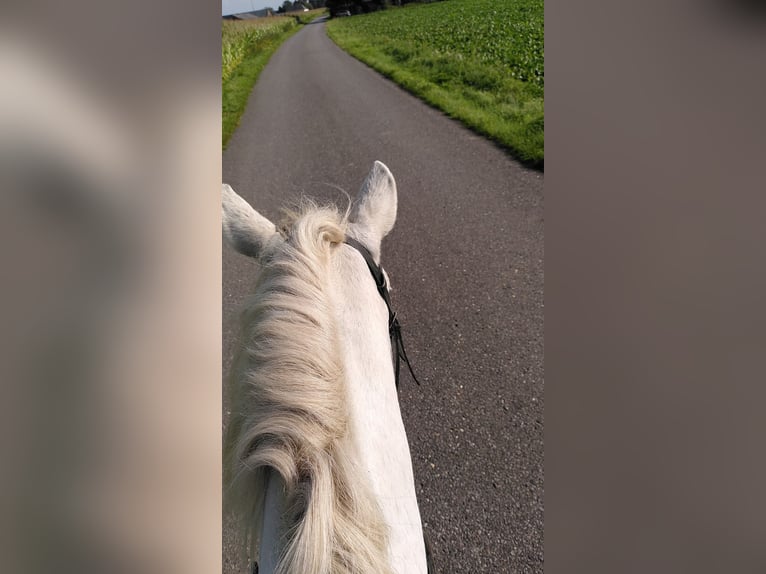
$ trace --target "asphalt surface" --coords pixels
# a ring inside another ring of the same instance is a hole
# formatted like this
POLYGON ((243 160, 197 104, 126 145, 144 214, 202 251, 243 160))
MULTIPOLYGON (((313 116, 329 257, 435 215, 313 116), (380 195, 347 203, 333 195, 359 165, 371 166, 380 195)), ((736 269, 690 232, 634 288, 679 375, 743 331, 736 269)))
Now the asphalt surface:
MULTIPOLYGON (((521 166, 500 149, 424 104, 340 50, 326 36, 323 22, 306 26, 279 49, 261 75, 240 125, 223 155, 223 179, 272 221, 279 220, 279 208, 302 195, 345 205, 344 189, 353 197, 375 159, 385 162, 397 180, 399 206, 396 227, 383 243, 382 262, 393 284, 392 301, 402 324, 407 351, 422 386, 417 387, 403 368, 399 399, 412 453, 417 490, 425 532, 431 540, 438 573, 543 573, 543 315, 543 174, 521 166)), ((223 255, 224 373, 228 368, 236 343, 238 308, 253 284, 258 265, 226 248, 223 255)), ((223 573, 242 572, 234 533, 225 521, 223 573)), ((224 425, 228 402, 224 392, 224 425)))

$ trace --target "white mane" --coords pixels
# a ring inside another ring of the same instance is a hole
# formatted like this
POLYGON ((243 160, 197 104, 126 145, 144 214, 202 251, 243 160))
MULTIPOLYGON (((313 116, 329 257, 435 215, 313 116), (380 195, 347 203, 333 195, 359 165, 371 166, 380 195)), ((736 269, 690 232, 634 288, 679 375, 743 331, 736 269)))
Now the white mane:
POLYGON ((243 313, 241 346, 232 369, 232 414, 224 443, 226 506, 240 517, 253 558, 257 553, 269 468, 278 473, 284 482, 287 509, 283 553, 276 571, 280 574, 388 574, 392 572, 387 554, 388 530, 369 483, 358 462, 359 454, 351 441, 345 373, 339 345, 339 336, 327 290, 330 259, 345 237, 347 218, 333 209, 310 208, 294 218, 285 233, 285 240, 269 241, 260 257, 263 266, 254 293, 243 313))

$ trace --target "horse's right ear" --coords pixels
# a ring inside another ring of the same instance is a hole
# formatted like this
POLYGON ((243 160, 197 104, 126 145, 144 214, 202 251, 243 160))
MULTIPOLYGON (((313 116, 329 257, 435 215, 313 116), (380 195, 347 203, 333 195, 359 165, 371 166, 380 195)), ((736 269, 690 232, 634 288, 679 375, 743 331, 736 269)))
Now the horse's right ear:
POLYGON ((387 166, 379 161, 375 161, 361 188, 352 208, 349 219, 355 226, 358 237, 372 253, 375 260, 379 261, 381 241, 390 232, 394 225, 397 213, 397 192, 395 180, 387 166))
POLYGON ((222 226, 224 239, 238 252, 248 256, 258 258, 262 253, 264 246, 278 233, 275 225, 257 212, 227 184, 222 184, 222 226))

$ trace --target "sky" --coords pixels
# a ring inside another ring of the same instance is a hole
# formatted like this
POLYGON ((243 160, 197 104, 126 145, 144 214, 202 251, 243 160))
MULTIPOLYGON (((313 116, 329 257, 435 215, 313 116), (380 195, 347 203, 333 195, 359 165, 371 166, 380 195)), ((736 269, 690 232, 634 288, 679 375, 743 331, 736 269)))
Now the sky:
POLYGON ((276 9, 282 4, 284 0, 222 0, 222 15, 226 15, 231 14, 247 12, 264 8, 269 7, 276 9))

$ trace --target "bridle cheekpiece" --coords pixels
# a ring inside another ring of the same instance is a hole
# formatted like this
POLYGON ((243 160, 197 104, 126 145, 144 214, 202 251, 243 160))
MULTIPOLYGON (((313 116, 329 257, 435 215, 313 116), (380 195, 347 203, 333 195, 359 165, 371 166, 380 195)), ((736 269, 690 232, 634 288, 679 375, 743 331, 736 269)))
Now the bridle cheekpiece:
POLYGON ((400 362, 403 361, 407 366, 416 384, 420 384, 413 371, 405 350, 402 338, 401 329, 396 314, 392 309, 390 296, 385 277, 382 268, 374 260, 369 250, 357 240, 347 236, 345 240, 345 243, 357 250, 363 257, 375 281, 377 289, 387 307, 389 316, 389 337, 390 335, 395 371, 395 383, 397 390, 399 386, 399 380, 400 362))

